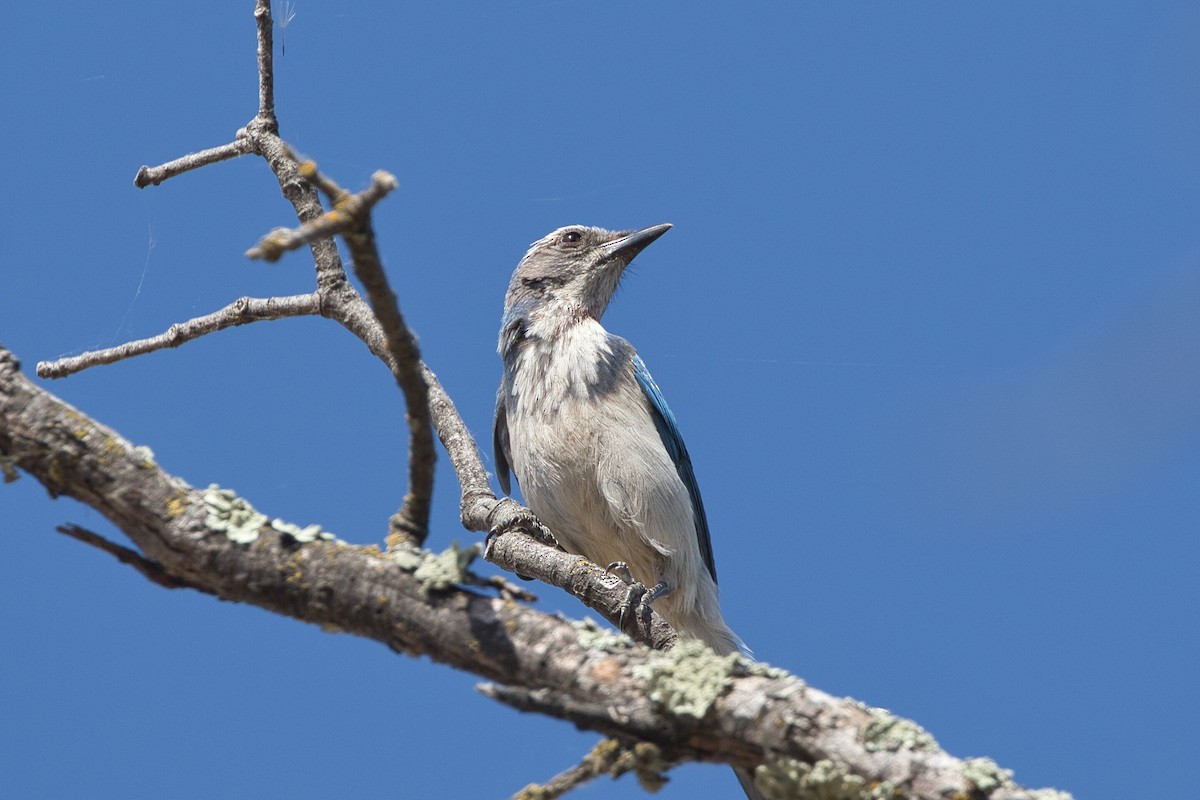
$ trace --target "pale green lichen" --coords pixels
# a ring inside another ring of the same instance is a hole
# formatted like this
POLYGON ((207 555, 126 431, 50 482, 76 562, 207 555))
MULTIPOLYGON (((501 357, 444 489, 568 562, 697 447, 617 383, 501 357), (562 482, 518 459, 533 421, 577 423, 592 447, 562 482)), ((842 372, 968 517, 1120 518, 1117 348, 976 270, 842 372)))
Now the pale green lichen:
POLYGON ((411 572, 416 570, 432 554, 428 551, 414 546, 401 544, 388 552, 388 557, 397 563, 401 568, 411 572))
POLYGON ((482 553, 481 544, 475 543, 463 548, 455 540, 448 549, 425 560, 414 572, 414 577, 422 583, 423 589, 427 592, 444 590, 464 582, 468 574, 467 566, 482 553))
POLYGON ((310 543, 317 540, 338 541, 335 535, 322 529, 317 523, 302 528, 298 525, 277 518, 272 520, 270 524, 271 528, 278 532, 283 536, 291 539, 300 544, 310 543))
POLYGON ((780 679, 793 678, 798 681, 800 680, 786 670, 772 666, 764 662, 747 660, 746 674, 773 679, 780 679))
POLYGON ((965 779, 980 791, 986 794, 1000 788, 1013 786, 1012 771, 999 767, 991 758, 973 758, 962 761, 962 774, 965 779))
POLYGON ((872 719, 863 731, 862 736, 864 746, 867 751, 896 751, 901 749, 918 750, 925 750, 937 748, 937 743, 934 737, 914 722, 893 715, 884 708, 865 707, 872 714, 872 719))
POLYGON ((746 660, 744 673, 749 676, 764 677, 778 682, 777 687, 769 691, 768 696, 773 699, 784 701, 807 687, 804 681, 783 669, 761 662, 746 660))
POLYGON ((863 777, 853 774, 844 763, 828 760, 820 760, 812 765, 790 757, 770 754, 761 766, 755 769, 755 786, 768 797, 792 800, 889 800, 896 796, 895 786, 886 782, 867 782, 863 777))
POLYGON ((576 631, 580 645, 588 649, 595 648, 605 650, 609 650, 617 648, 629 648, 633 646, 633 641, 623 634, 601 626, 594 620, 586 617, 581 620, 566 620, 576 631))
POLYGON ((462 548, 455 540, 447 550, 437 554, 418 548, 403 546, 393 549, 388 555, 405 569, 412 571, 416 579, 421 582, 423 591, 427 593, 447 590, 466 581, 469 574, 467 567, 482 551, 481 546, 477 543, 462 548))
POLYGON ((206 525, 212 530, 224 533, 231 541, 241 544, 249 544, 258 538, 260 530, 268 521, 266 516, 258 512, 245 500, 239 497, 231 490, 223 489, 216 484, 211 484, 203 495, 206 508, 206 525))
POLYGON ((737 664, 744 659, 737 653, 719 657, 705 643, 689 638, 680 638, 671 650, 653 654, 645 664, 635 667, 634 674, 646 682, 649 698, 678 715, 701 720, 731 684, 737 664))

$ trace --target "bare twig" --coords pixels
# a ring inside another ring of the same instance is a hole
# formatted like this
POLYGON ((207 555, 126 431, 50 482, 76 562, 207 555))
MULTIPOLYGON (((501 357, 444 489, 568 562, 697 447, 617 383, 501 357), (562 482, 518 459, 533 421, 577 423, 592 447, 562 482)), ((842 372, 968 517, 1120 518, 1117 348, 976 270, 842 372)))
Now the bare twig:
POLYGON ((500 501, 497 517, 507 529, 503 535, 490 536, 484 554, 486 559, 509 571, 524 575, 563 589, 619 627, 625 615, 623 633, 658 650, 667 650, 674 646, 678 633, 651 607, 643 607, 638 614, 621 614, 628 595, 628 587, 619 579, 585 558, 546 545, 523 530, 526 523, 521 517, 522 512, 529 513, 513 501, 500 501), (510 504, 515 510, 515 519, 508 521, 508 511, 503 504, 510 504))
POLYGON ((634 771, 643 787, 652 792, 656 791, 667 782, 663 772, 672 765, 664 763, 659 748, 645 743, 626 744, 615 738, 605 738, 596 744, 583 758, 580 763, 561 773, 543 785, 529 785, 513 796, 512 800, 553 800, 593 779, 606 774, 615 779, 630 771, 634 771))
POLYGON ((314 293, 282 297, 260 298, 243 297, 216 312, 173 325, 165 332, 149 338, 128 342, 119 346, 39 363, 36 368, 38 376, 44 378, 61 378, 94 366, 110 364, 128 358, 178 346, 207 334, 228 328, 259 321, 289 317, 320 314, 321 310, 320 298, 314 293))
POLYGON ((394 374, 406 401, 406 421, 410 431, 409 464, 409 487, 400 509, 390 520, 389 546, 394 547, 402 543, 421 545, 427 536, 436 459, 429 409, 429 388, 422 373, 419 346, 405 322, 395 295, 388 282, 379 254, 369 216, 374 194, 380 196, 395 185, 395 179, 383 172, 376 172, 372 179, 372 187, 358 197, 340 194, 334 209, 352 216, 360 223, 343 233, 355 273, 366 291, 369 302, 383 330, 389 353, 396 368, 394 374))
POLYGON ((516 600, 532 603, 537 601, 538 596, 498 575, 482 576, 471 573, 466 578, 465 584, 494 589, 503 599, 516 600))
POLYGON ((319 173, 312 161, 300 163, 299 168, 300 175, 312 181, 324 190, 331 186, 333 191, 327 191, 332 201, 333 209, 295 229, 279 228, 270 232, 244 254, 249 258, 275 262, 286 252, 300 248, 322 238, 349 234, 369 223, 370 209, 396 187, 397 183, 394 177, 383 171, 374 172, 371 185, 359 194, 348 194, 319 173))
POLYGON ((65 525, 56 527, 56 531, 97 548, 113 556, 120 562, 131 566, 152 582, 165 588, 174 589, 186 588, 214 595, 217 594, 203 585, 174 576, 165 570, 161 564, 146 558, 132 549, 123 546, 109 540, 100 535, 76 525, 65 525))
POLYGON ((134 183, 139 189, 152 185, 157 185, 168 179, 188 171, 211 164, 248 154, 253 151, 250 144, 245 138, 238 138, 233 142, 187 155, 155 167, 141 166, 136 174, 134 183))
POLYGON ((257 51, 259 86, 259 105, 257 119, 266 128, 272 132, 277 132, 278 125, 275 113, 273 83, 273 24, 270 0, 256 0, 255 17, 257 33, 257 51))

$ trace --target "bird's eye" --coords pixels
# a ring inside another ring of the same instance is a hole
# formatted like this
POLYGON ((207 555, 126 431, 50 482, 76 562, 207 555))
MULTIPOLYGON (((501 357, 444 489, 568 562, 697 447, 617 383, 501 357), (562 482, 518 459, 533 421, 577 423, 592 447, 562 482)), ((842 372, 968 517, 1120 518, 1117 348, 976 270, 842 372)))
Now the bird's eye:
POLYGON ((561 240, 566 243, 575 243, 580 241, 582 237, 580 232, 572 230, 564 233, 561 240))

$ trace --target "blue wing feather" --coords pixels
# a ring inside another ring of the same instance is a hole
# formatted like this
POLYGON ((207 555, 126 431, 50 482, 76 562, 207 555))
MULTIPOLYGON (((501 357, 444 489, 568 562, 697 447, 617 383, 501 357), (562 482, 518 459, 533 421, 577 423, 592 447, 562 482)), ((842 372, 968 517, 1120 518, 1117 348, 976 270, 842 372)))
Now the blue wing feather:
POLYGON ((716 579, 715 564, 708 525, 702 501, 690 458, 675 419, 660 390, 640 357, 635 353, 632 358, 636 379, 650 404, 655 425, 661 439, 676 467, 679 476, 687 490, 691 499, 698 543, 703 560, 715 583, 716 579))

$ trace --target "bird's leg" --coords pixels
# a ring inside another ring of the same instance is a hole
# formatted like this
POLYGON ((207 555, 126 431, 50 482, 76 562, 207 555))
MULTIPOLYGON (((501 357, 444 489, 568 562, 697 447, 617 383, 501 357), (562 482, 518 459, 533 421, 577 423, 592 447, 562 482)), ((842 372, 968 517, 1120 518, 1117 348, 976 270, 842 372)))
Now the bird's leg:
POLYGON ((617 576, 628 588, 628 593, 620 607, 618 620, 620 628, 624 630, 630 613, 636 610, 639 617, 648 614, 652 602, 667 596, 673 591, 673 587, 664 581, 660 581, 652 588, 648 590, 645 585, 634 578, 626 562, 618 561, 608 565, 605 572, 617 576))
POLYGON ((642 603, 647 606, 656 600, 666 597, 674 591, 674 587, 664 581, 660 581, 643 596, 642 603))
MULTIPOLYGON (((549 546, 561 549, 561 547, 548 528, 544 526, 532 512, 509 498, 502 498, 489 513, 487 520, 490 525, 484 544, 484 558, 490 558, 490 551, 495 539, 512 530, 521 530, 549 546)), ((532 578, 516 573, 524 581, 532 578)))
POLYGON ((627 595, 620 605, 618 615, 618 625, 621 630, 625 630, 631 613, 641 606, 641 602, 647 591, 645 585, 635 579, 630 571, 626 562, 618 561, 609 564, 605 569, 605 573, 614 575, 627 586, 627 595))

